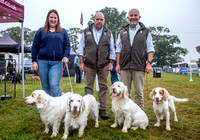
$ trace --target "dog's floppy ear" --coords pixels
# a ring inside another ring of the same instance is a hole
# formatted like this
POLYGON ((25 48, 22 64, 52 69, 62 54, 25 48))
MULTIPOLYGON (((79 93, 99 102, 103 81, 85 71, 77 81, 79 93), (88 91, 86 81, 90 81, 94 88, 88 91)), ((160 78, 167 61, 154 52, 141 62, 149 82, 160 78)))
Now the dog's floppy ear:
POLYGON ((81 110, 79 111, 84 112, 85 108, 85 102, 82 98, 81 105, 81 110))
POLYGON ((112 91, 113 87, 113 84, 110 88, 109 92, 110 94, 108 95, 112 96, 113 90, 112 91))
POLYGON ((44 107, 45 103, 46 100, 43 98, 41 94, 39 94, 36 100, 36 104, 37 108, 41 108, 40 109, 44 107))
POLYGON ((169 95, 168 91, 164 88, 162 89, 163 95, 163 100, 165 100, 166 101, 169 96, 169 95))
POLYGON ((67 111, 70 112, 71 112, 71 99, 72 98, 68 97, 67 102, 67 111))
POLYGON ((155 88, 151 91, 150 96, 151 97, 149 98, 154 99, 155 92, 155 88))
POLYGON ((124 86, 124 87, 123 91, 124 89, 123 96, 125 99, 129 99, 128 91, 127 86, 124 86))

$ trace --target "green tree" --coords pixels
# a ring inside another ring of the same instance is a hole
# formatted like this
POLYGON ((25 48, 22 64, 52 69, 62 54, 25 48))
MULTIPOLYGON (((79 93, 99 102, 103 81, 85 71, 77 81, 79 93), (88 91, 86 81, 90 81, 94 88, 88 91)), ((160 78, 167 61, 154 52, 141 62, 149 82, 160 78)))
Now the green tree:
POLYGON ((81 34, 82 32, 83 31, 79 28, 69 28, 71 29, 67 30, 69 36, 71 48, 74 52, 78 49, 78 43, 79 45, 78 38, 78 34, 81 34))
POLYGON ((19 44, 21 44, 21 28, 19 27, 11 27, 9 28, 5 29, 7 30, 2 30, 0 33, 2 37, 4 34, 8 34, 13 40, 19 44))
POLYGON ((196 47, 197 52, 200 54, 200 45, 196 47))
MULTIPOLYGON (((8 28, 5 30, 0 31, 0 33, 2 36, 7 33, 13 40, 19 44, 21 44, 21 29, 18 25, 17 27, 14 27, 8 28)), ((23 44, 27 47, 31 47, 34 36, 36 31, 31 31, 31 29, 25 27, 24 30, 24 43, 26 44, 23 44)))
MULTIPOLYGON (((98 11, 96 11, 96 13, 98 12, 102 12, 104 14, 105 18, 105 25, 110 31, 111 29, 111 31, 113 35, 115 41, 117 37, 117 35, 124 25, 128 24, 126 16, 127 12, 123 11, 120 13, 118 10, 118 9, 110 7, 106 7, 98 11)), ((88 25, 92 23, 93 23, 94 14, 91 14, 91 17, 89 23, 88 21, 88 25)))
MULTIPOLYGON (((200 54, 200 45, 196 47, 196 51, 200 54)), ((200 57, 197 62, 198 66, 199 68, 200 66, 200 57)))
POLYGON ((185 60, 180 56, 185 56, 188 52, 189 51, 185 48, 180 48, 182 47, 178 46, 180 44, 180 40, 177 35, 169 35, 170 31, 169 29, 164 27, 159 26, 157 27, 150 27, 150 28, 152 31, 153 44, 154 44, 155 51, 153 59, 153 63, 154 62, 159 66, 168 65, 172 65, 170 64, 181 62, 185 60))
MULTIPOLYGON (((5 30, 0 31, 1 36, 2 36, 7 33, 14 41, 21 45, 21 29, 18 25, 17 27, 14 27, 8 28, 5 30)), ((37 32, 35 31, 31 31, 31 29, 25 27, 24 30, 24 46, 26 47, 30 47, 32 46, 32 42, 35 34, 37 32)), ((29 58, 31 57, 29 53, 25 53, 25 57, 29 58)))

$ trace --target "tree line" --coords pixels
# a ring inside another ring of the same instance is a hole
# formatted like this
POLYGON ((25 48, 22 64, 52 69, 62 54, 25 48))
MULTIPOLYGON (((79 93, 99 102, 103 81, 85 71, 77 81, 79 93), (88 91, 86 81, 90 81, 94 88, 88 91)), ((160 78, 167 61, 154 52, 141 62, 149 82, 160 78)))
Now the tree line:
MULTIPOLYGON (((186 48, 182 48, 180 45, 181 42, 177 35, 170 35, 170 29, 165 27, 159 26, 158 27, 152 26, 154 27, 149 27, 151 30, 155 51, 153 59, 154 64, 158 66, 171 65, 175 63, 182 62, 184 61, 183 56, 187 55, 188 51, 186 48)), ((105 19, 105 25, 112 33, 114 37, 114 41, 116 42, 117 36, 118 35, 120 30, 127 24, 128 24, 126 16, 127 16, 127 12, 124 11, 120 12, 115 8, 110 7, 106 7, 96 12, 100 12, 104 13, 105 19)), ((78 47, 79 41, 78 34, 79 36, 82 32, 83 31, 79 28, 69 28, 71 29, 66 29, 69 35, 72 51, 76 51, 78 47)), ((5 30, 0 31, 0 35, 2 36, 6 33, 15 41, 20 44, 21 44, 21 31, 20 27, 12 27, 5 30)), ((24 46, 28 47, 32 47, 32 42, 36 31, 32 31, 31 29, 25 27, 24 30, 24 46)), ((90 21, 88 21, 88 25, 92 23, 94 15, 92 13, 91 16, 90 21)), ((200 46, 195 47, 200 54, 200 46)), ((25 57, 31 57, 30 55, 26 54, 25 57)))

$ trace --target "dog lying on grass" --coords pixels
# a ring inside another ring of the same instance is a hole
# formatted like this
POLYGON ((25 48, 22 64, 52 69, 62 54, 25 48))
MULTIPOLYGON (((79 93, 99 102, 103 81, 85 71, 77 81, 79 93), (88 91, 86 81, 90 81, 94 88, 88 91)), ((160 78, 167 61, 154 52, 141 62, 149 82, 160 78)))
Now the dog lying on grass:
POLYGON ((115 117, 114 124, 110 126, 113 128, 116 128, 118 124, 119 125, 123 124, 123 127, 122 132, 127 133, 127 129, 131 127, 131 129, 135 130, 139 128, 143 129, 145 130, 148 125, 148 118, 144 111, 135 103, 128 97, 128 91, 126 86, 121 82, 115 82, 110 88, 110 95, 112 98, 112 110, 114 114, 115 117))
POLYGON ((34 90, 31 95, 25 98, 25 102, 29 105, 36 105, 37 108, 40 114, 41 119, 44 123, 45 125, 45 129, 44 133, 49 133, 49 129, 51 125, 53 130, 51 137, 52 138, 57 136, 61 122, 64 118, 66 114, 67 107, 68 97, 72 95, 74 93, 69 92, 58 97, 52 97, 42 90, 34 90))
POLYGON ((29 78, 30 76, 31 80, 40 80, 39 76, 36 76, 30 75, 29 78))
POLYGON ((66 140, 69 134, 69 130, 70 128, 75 129, 79 128, 79 137, 81 137, 83 135, 85 127, 86 127, 87 123, 88 117, 90 117, 95 120, 95 125, 96 129, 99 125, 98 122, 99 104, 96 100, 94 96, 89 94, 82 97, 82 96, 78 94, 74 94, 69 97, 69 101, 66 114, 65 121, 65 129, 64 134, 62 138, 66 140))
POLYGON ((157 121, 154 125, 154 126, 159 127, 160 125, 160 120, 163 120, 164 116, 166 116, 166 129, 167 131, 171 131, 170 124, 170 117, 169 108, 174 114, 174 121, 176 122, 178 121, 176 113, 175 105, 174 102, 186 102, 189 100, 186 98, 182 99, 178 98, 175 97, 170 95, 169 93, 165 88, 157 87, 158 88, 154 88, 150 94, 150 96, 153 100, 153 108, 155 115, 157 119, 157 121))

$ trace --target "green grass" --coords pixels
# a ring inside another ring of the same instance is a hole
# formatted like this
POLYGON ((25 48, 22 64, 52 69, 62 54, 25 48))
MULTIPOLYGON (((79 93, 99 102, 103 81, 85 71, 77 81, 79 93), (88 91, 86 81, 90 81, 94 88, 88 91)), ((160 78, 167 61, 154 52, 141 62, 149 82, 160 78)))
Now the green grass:
MULTIPOLYGON (((108 94, 108 106, 107 111, 109 116, 109 120, 102 120, 99 116, 99 128, 94 128, 94 121, 90 119, 88 120, 88 124, 85 130, 83 137, 81 138, 78 137, 78 130, 71 130, 68 139, 70 140, 74 139, 93 140, 135 140, 146 139, 150 140, 175 139, 187 139, 196 140, 200 139, 200 77, 193 77, 193 82, 189 81, 190 77, 187 75, 176 75, 164 73, 161 74, 161 78, 153 78, 152 73, 145 78, 144 96, 145 98, 145 111, 149 119, 149 125, 147 130, 143 130, 139 129, 134 131, 135 130, 128 129, 128 133, 125 134, 121 132, 122 126, 114 129, 110 127, 114 121, 114 115, 111 110, 111 99, 108 94), (178 122, 173 122, 173 115, 174 114, 170 113, 170 121, 172 132, 165 131, 165 120, 161 122, 161 127, 157 128, 153 126, 156 121, 152 106, 152 101, 149 97, 149 94, 153 88, 158 87, 164 87, 168 90, 170 94, 180 98, 188 98, 190 102, 182 103, 175 103, 177 112, 178 122)), ((27 106, 24 101, 22 97, 22 85, 18 83, 16 89, 17 97, 9 100, 0 100, 0 139, 17 140, 36 140, 49 139, 51 134, 52 133, 46 134, 43 133, 45 127, 39 116, 39 114, 35 106, 27 106)), ((25 81, 25 96, 29 96, 31 92, 37 89, 41 89, 41 85, 39 81, 31 81, 27 78, 25 81)), ((84 81, 80 84, 76 84, 73 77, 71 77, 73 89, 74 93, 78 93, 84 96, 84 81)), ((64 77, 61 81, 62 92, 67 92, 71 91, 68 77, 64 77)), ((7 82, 7 95, 14 95, 14 86, 11 82, 7 82)), ((61 139, 64 131, 64 127, 62 123, 58 136, 53 139, 61 139)), ((0 95, 4 95, 4 82, 0 82, 0 95)), ((94 90, 94 95, 98 101, 98 96, 94 90)), ((132 90, 132 97, 134 97, 133 88, 132 90)), ((110 79, 109 80, 109 86, 111 86, 110 79)))

